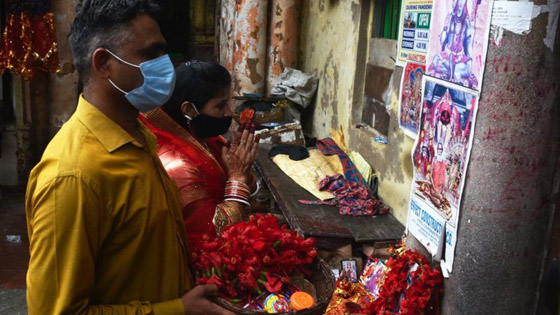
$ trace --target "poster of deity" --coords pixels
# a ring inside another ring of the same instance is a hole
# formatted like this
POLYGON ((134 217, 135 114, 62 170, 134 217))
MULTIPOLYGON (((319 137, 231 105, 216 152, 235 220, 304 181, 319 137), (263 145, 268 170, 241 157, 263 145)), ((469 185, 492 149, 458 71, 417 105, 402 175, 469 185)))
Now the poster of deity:
POLYGON ((479 91, 482 84, 483 75, 486 57, 493 0, 434 0, 431 24, 431 35, 426 66, 428 75, 479 91))
POLYGON ((422 92, 422 78, 425 72, 425 67, 424 65, 411 62, 407 62, 403 70, 400 93, 398 114, 399 112, 399 125, 408 136, 412 138, 416 138, 418 131, 419 122, 422 104, 421 102, 422 92))
POLYGON ((426 76, 424 78, 420 130, 412 151, 413 167, 413 180, 407 227, 434 255, 445 245, 446 261, 452 264, 461 199, 472 143, 474 126, 478 104, 478 96, 475 91, 437 79, 426 76))

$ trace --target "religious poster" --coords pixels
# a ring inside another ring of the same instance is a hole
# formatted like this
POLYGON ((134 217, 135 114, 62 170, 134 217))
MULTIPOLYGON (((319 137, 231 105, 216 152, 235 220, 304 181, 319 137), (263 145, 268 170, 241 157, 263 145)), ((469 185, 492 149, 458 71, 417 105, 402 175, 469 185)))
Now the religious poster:
POLYGON ((427 60, 427 74, 451 82, 479 91, 482 84, 490 27, 493 0, 434 0, 434 4, 431 23, 432 29, 427 60))
POLYGON ((425 76, 423 87, 422 110, 420 121, 420 131, 413 147, 412 155, 413 163, 413 178, 407 226, 409 231, 435 256, 440 256, 445 249, 445 260, 441 265, 451 272, 452 267, 461 199, 471 147, 478 103, 478 96, 475 91, 437 79, 425 76))
POLYGON ((422 80, 425 70, 425 65, 411 62, 407 62, 404 68, 401 83, 398 112, 399 114, 399 125, 408 136, 414 138, 417 136, 422 104, 421 102, 422 92, 422 80))
POLYGON ((426 63, 426 55, 428 51, 430 35, 430 23, 432 11, 432 0, 403 0, 400 21, 400 29, 398 41, 397 65, 404 67, 407 61, 413 61, 424 64, 426 63))

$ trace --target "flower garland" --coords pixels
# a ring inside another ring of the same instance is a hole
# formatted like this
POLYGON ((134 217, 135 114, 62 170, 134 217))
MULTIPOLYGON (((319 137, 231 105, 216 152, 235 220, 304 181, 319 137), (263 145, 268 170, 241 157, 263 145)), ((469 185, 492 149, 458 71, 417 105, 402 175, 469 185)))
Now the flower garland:
POLYGON ((224 296, 233 299, 245 299, 249 296, 259 295, 266 291, 273 293, 280 291, 283 285, 291 281, 290 277, 297 274, 310 275, 309 267, 317 255, 314 238, 303 239, 297 232, 288 229, 285 225, 280 226, 277 217, 271 214, 264 215, 257 214, 250 217, 248 222, 242 222, 226 227, 221 235, 211 238, 207 235, 203 236, 203 240, 196 246, 197 250, 192 253, 192 261, 197 277, 196 284, 213 284, 218 286, 224 296))
POLYGON ((442 283, 441 271, 431 267, 428 260, 423 255, 407 249, 403 254, 388 260, 387 265, 388 271, 379 292, 379 297, 368 306, 365 309, 363 313, 367 314, 382 315, 416 315, 423 314, 430 300, 433 290, 442 283))

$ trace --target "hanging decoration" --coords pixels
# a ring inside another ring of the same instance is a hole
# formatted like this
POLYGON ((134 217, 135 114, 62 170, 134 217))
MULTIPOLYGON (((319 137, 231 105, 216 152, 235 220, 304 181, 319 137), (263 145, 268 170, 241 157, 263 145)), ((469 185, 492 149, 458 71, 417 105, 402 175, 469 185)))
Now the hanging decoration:
POLYGON ((2 44, 2 49, 0 57, 0 70, 3 74, 4 70, 8 70, 15 75, 21 75, 28 81, 32 76, 34 62, 32 52, 32 46, 33 36, 31 28, 31 23, 29 19, 29 15, 24 12, 18 13, 13 13, 8 16, 6 25, 3 33, 2 44))
POLYGON ((59 62, 55 30, 54 17, 54 13, 50 12, 43 15, 34 17, 32 22, 33 30, 33 57, 37 65, 43 72, 54 73, 59 70, 59 62))
POLYGON ((0 47, 0 74, 7 70, 16 75, 22 75, 25 80, 30 80, 33 76, 34 69, 37 68, 45 72, 54 73, 60 70, 55 30, 54 15, 50 10, 51 9, 50 0, 22 0, 14 1, 9 7, 9 12, 4 30, 0 47))

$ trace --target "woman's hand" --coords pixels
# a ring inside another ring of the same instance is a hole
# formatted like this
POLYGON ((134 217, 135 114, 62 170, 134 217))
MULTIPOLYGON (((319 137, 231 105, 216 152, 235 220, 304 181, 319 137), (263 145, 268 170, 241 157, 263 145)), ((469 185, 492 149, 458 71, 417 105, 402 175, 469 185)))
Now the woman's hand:
POLYGON ((257 151, 260 135, 254 135, 255 125, 241 125, 236 134, 233 141, 229 147, 225 146, 222 149, 222 157, 228 172, 229 180, 238 181, 245 183, 248 181, 247 175, 250 168, 255 159, 257 151))

